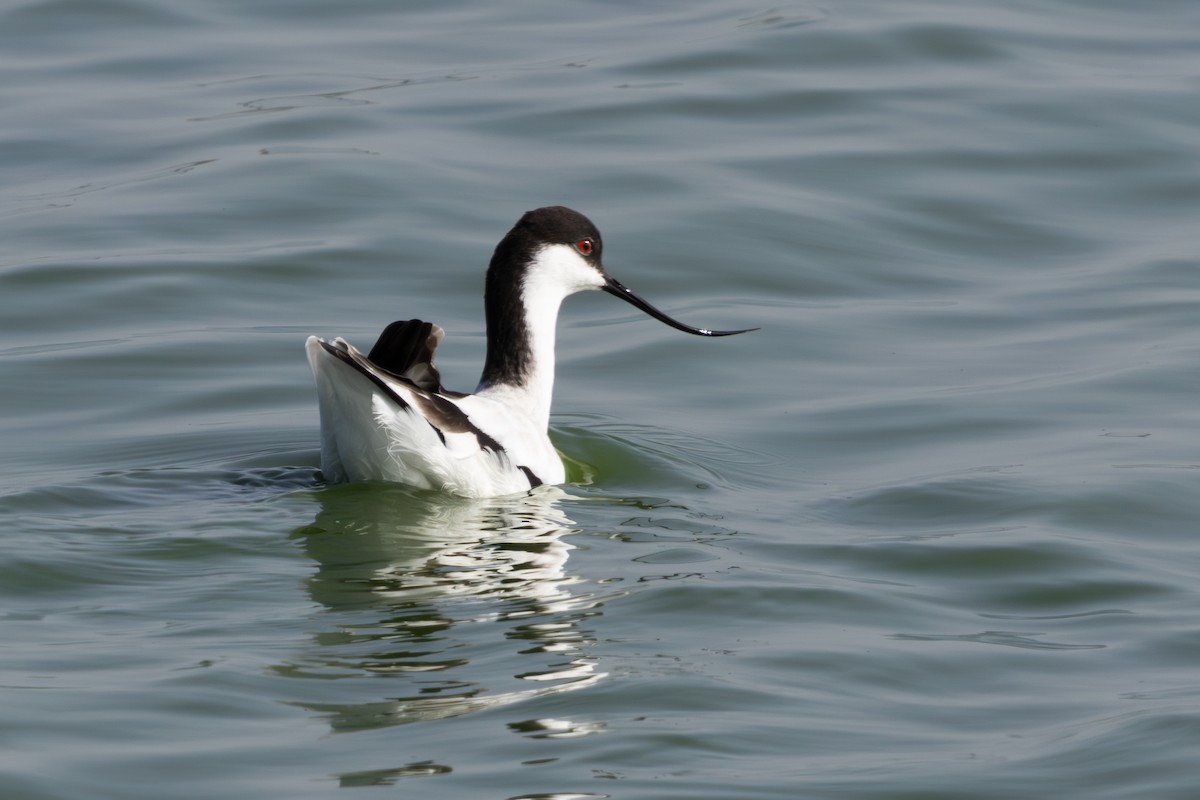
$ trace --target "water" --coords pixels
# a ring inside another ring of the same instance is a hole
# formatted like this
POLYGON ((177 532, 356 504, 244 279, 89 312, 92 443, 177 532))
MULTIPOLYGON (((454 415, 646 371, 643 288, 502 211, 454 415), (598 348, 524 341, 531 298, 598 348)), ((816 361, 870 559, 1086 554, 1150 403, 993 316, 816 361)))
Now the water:
POLYGON ((7 800, 354 796, 468 798, 1194 798, 1200 781, 1200 620, 1197 589, 1200 202, 1199 5, 1181 2, 667 4, 259 3, 31 0, 0 9, 1 398, 0 698, 4 709, 0 793, 7 800), (683 336, 600 294, 570 298, 563 311, 552 438, 568 460, 572 484, 527 498, 470 503, 389 486, 323 486, 318 474, 316 403, 301 346, 310 332, 368 345, 388 321, 422 315, 449 331, 439 362, 450 387, 471 388, 482 360, 481 274, 493 244, 524 210, 556 202, 576 207, 598 222, 613 275, 691 324, 763 330, 718 342, 683 336))

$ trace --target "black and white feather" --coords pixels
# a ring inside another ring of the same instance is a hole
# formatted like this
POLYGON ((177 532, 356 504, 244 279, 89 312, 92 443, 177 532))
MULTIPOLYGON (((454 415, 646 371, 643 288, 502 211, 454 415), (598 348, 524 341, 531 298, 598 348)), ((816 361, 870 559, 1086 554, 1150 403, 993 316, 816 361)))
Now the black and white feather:
POLYGON ((565 481, 564 467, 547 434, 554 375, 556 322, 561 302, 572 293, 601 288, 673 327, 700 336, 722 336, 745 332, 699 329, 680 323, 647 303, 606 273, 601 260, 602 242, 598 230, 585 216, 565 207, 549 207, 527 212, 498 244, 488 268, 485 293, 487 349, 482 376, 473 395, 444 389, 433 358, 445 332, 432 323, 412 319, 389 324, 367 356, 339 337, 328 342, 311 336, 305 344, 318 389, 322 436, 322 471, 328 481, 389 481, 471 497, 501 496, 565 481))

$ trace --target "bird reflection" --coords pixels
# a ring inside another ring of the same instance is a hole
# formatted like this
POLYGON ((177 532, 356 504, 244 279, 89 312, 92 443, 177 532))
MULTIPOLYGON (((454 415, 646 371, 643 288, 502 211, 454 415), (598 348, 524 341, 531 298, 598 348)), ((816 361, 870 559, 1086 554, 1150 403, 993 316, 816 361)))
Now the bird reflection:
POLYGON ((295 677, 311 678, 311 697, 298 704, 327 718, 335 731, 359 730, 455 716, 589 685, 601 677, 586 649, 595 639, 586 623, 599 612, 600 599, 566 571, 573 523, 558 506, 566 494, 549 486, 517 498, 468 500, 392 486, 353 484, 328 488, 315 495, 321 507, 313 523, 294 532, 319 567, 308 581, 309 594, 323 608, 312 650, 279 670, 295 677))

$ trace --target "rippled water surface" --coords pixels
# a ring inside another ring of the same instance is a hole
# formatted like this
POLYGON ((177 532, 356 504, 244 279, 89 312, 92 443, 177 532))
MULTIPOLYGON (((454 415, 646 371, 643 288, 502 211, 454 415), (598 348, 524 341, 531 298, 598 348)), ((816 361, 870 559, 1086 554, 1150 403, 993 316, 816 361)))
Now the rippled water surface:
POLYGON ((7 800, 377 796, 457 798, 847 798, 1196 798, 1200 739, 1200 254, 1200 5, 1191 2, 641 3, 351 3, 106 0, 25 0, 0 7, 0 442, 1 795, 7 800), (493 244, 528 207, 575 206, 599 224, 613 275, 692 324, 763 329, 721 341, 685 337, 600 294, 571 298, 563 307, 552 437, 568 462, 571 484, 521 497, 474 503, 385 485, 325 486, 318 471, 316 400, 301 345, 307 334, 341 335, 364 347, 392 319, 431 318, 449 333, 438 359, 448 386, 470 390, 483 357, 482 275, 493 244))

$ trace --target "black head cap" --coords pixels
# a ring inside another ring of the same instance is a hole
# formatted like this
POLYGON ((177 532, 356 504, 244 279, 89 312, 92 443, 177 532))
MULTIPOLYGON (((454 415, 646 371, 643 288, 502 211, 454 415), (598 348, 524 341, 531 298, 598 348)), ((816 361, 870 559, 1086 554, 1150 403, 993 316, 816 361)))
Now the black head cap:
POLYGON ((566 244, 577 248, 585 258, 597 266, 601 264, 602 244, 600 232, 586 216, 572 209, 561 206, 549 206, 526 212, 500 242, 495 251, 491 263, 492 270, 504 265, 526 264, 536 249, 547 244, 566 244), (586 240, 591 243, 586 252, 578 245, 586 240))
POLYGON ((496 246, 488 270, 485 283, 485 310, 488 332, 488 346, 482 383, 519 382, 529 369, 531 356, 525 322, 521 309, 522 273, 538 250, 547 245, 565 244, 572 247, 603 275, 604 271, 601 261, 602 241, 596 226, 581 213, 562 206, 549 206, 526 212, 496 246))

